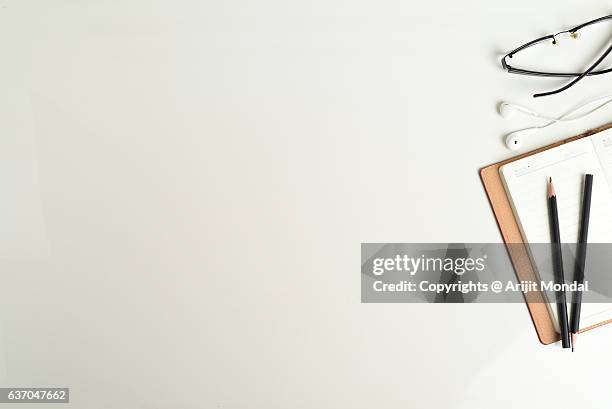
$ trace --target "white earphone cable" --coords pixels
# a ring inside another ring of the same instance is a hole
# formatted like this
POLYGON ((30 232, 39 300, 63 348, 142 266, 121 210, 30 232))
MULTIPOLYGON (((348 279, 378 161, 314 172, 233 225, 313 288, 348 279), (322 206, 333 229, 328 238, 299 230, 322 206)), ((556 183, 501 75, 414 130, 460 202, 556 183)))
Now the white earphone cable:
POLYGON ((568 112, 556 118, 538 114, 537 117, 550 121, 546 124, 540 126, 536 126, 536 128, 542 129, 552 125, 559 122, 567 122, 572 121, 583 118, 597 111, 612 102, 612 95, 607 95, 584 103, 574 108, 568 112), (574 114, 584 108, 590 105, 600 102, 601 101, 605 101, 592 109, 585 112, 575 116, 571 116, 574 114))

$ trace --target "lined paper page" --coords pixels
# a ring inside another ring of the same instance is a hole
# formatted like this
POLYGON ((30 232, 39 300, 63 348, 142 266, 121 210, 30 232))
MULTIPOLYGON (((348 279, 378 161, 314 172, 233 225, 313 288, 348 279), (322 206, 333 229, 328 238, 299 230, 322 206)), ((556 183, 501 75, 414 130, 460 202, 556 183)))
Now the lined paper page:
MULTIPOLYGON (((546 186, 548 178, 552 177, 557 196, 561 238, 563 243, 574 243, 578 241, 584 174, 589 173, 594 174, 591 209, 591 222, 589 228, 589 242, 597 243, 604 242, 612 242, 612 197, 605 172, 601 164, 592 141, 587 137, 514 162, 504 166, 500 170, 525 240, 530 243, 550 243, 550 231, 546 186)), ((610 171, 612 176, 612 149, 610 149, 610 171)))
MULTIPOLYGON (((598 135, 598 141, 585 138, 539 153, 503 166, 500 170, 503 179, 524 239, 527 243, 547 243, 551 242, 546 185, 548 177, 552 177, 557 196, 561 240, 565 243, 578 243, 584 175, 588 173, 594 174, 588 243, 605 243, 612 242, 612 195, 607 181, 612 179, 612 131, 604 135, 598 135)), ((612 310, 609 305, 588 303, 582 305, 581 328, 612 318, 612 310)), ((554 324, 558 331, 557 307, 552 302, 549 306, 554 319, 554 324)), ((571 278, 574 271, 565 271, 566 279, 571 278)), ((538 265, 545 265, 544 260, 532 260, 538 265)))
POLYGON ((599 158, 601 164, 607 179, 609 186, 612 186, 612 129, 610 129, 591 136, 590 138, 594 146, 596 153, 599 158))

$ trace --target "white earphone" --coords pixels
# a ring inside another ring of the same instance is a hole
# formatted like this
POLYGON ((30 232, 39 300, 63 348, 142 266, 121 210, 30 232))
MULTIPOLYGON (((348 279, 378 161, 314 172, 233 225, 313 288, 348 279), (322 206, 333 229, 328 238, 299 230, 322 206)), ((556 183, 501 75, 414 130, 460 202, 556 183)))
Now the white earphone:
POLYGON ((557 118, 541 114, 528 108, 519 105, 503 102, 499 106, 499 114, 505 118, 510 118, 517 113, 520 113, 549 121, 549 122, 543 125, 531 127, 513 132, 507 135, 505 140, 507 148, 511 150, 518 150, 522 147, 524 137, 537 133, 540 130, 559 122, 564 122, 576 120, 587 116, 612 102, 612 95, 607 95, 586 102, 578 106, 557 118), (581 114, 573 115, 584 108, 595 103, 599 103, 597 106, 581 114))

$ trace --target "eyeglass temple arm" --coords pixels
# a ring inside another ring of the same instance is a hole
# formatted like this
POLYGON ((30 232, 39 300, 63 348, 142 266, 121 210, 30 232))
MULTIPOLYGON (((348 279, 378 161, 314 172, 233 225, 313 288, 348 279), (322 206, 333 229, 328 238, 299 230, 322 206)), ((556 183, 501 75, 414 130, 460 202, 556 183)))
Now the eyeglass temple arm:
POLYGON ((568 89, 574 85, 581 80, 595 69, 612 51, 612 45, 610 45, 606 51, 601 55, 597 61, 593 64, 584 72, 582 74, 566 85, 556 90, 548 92, 535 94, 532 96, 535 98, 557 94, 564 91, 568 89))
POLYGON ((582 24, 572 29, 567 31, 568 32, 573 33, 581 29, 590 25, 598 23, 605 20, 612 19, 612 15, 607 15, 588 22, 582 24))
MULTIPOLYGON (((510 73, 524 75, 540 77, 565 78, 574 78, 579 76, 583 73, 567 73, 547 72, 535 71, 519 69, 511 67, 506 71, 510 73)), ((586 75, 589 76, 593 76, 605 74, 612 72, 612 68, 607 68, 600 70, 592 71, 586 75)))

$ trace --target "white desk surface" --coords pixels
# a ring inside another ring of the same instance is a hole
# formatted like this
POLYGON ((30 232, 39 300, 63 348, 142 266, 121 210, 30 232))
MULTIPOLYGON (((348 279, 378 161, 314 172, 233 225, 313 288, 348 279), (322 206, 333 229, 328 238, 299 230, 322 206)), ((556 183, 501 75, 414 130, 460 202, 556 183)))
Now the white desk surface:
MULTIPOLYGON (((506 99, 554 114, 591 96, 611 92, 610 77, 589 79, 558 97, 533 102, 529 93, 553 88, 561 81, 511 76, 499 68, 501 53, 532 38, 609 13, 606 1, 408 1, 138 1, 0 0, 0 185, 4 191, 0 205, 0 385, 5 386, 69 386, 73 408, 475 408, 531 406, 608 407, 612 326, 582 336, 575 354, 539 344, 524 305, 366 305, 360 303, 360 242, 498 242, 500 237, 477 173, 480 167, 510 156, 502 142, 505 133, 534 123, 528 119, 504 120, 496 114, 496 104, 506 99)), ((573 124, 552 127, 530 142, 532 148, 607 122, 611 108, 573 124)))

